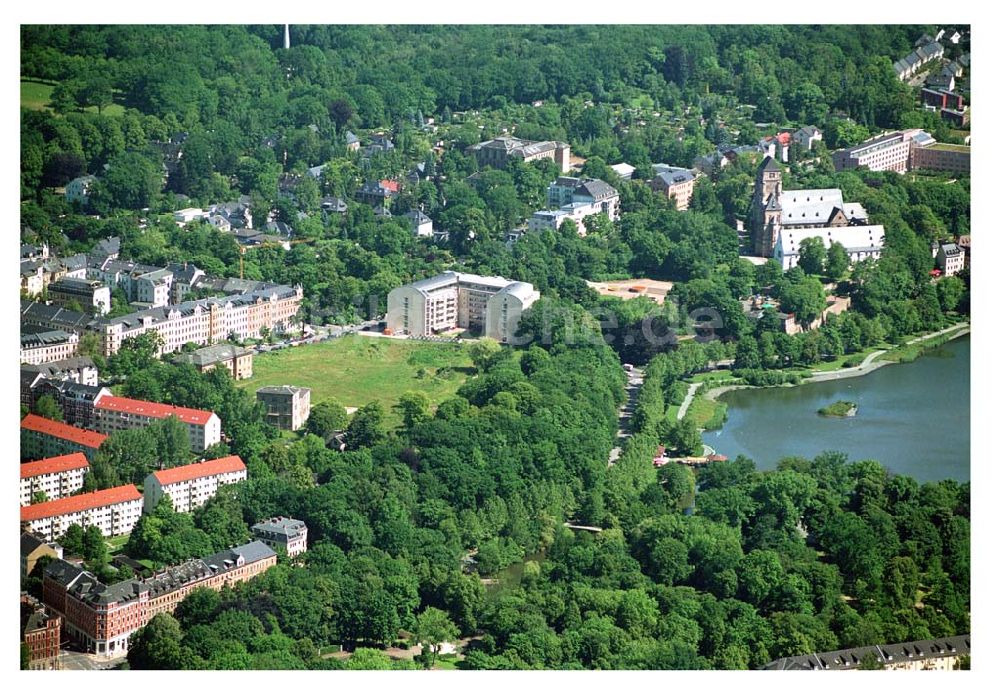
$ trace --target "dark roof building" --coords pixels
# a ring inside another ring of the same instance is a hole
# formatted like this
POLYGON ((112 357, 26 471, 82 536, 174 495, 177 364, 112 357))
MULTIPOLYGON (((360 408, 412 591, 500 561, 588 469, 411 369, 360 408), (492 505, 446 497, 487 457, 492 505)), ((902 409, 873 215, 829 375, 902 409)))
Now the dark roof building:
POLYGON ((884 668, 901 666, 905 669, 953 669, 959 657, 971 655, 971 639, 970 634, 929 640, 860 647, 777 659, 760 668, 766 670, 858 670, 867 657, 884 668))

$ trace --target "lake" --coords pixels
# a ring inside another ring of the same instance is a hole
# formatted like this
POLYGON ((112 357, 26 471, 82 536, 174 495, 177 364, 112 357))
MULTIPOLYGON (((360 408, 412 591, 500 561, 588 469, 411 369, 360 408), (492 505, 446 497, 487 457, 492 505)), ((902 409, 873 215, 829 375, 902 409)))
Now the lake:
POLYGON ((785 388, 744 389, 726 393, 719 398, 728 405, 728 419, 721 430, 703 433, 704 442, 731 459, 741 453, 753 459, 758 469, 773 469, 782 456, 801 456, 810 459, 826 449, 846 452, 851 460, 876 459, 894 473, 909 475, 922 482, 949 478, 964 482, 970 478, 970 336, 964 336, 932 350, 910 363, 887 365, 865 376, 785 388), (859 408, 854 418, 824 418, 816 410, 840 399, 856 402, 859 408))

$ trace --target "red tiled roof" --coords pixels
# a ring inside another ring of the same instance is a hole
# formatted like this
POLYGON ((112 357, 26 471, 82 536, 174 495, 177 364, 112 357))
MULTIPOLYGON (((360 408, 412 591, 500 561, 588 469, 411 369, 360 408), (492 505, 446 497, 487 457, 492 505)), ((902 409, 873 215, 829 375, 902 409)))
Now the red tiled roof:
POLYGON ((153 474, 159 481, 161 485, 167 485, 202 477, 245 470, 246 466, 238 455, 231 455, 222 458, 195 463, 154 472, 153 474))
POLYGON ((141 500, 142 496, 134 485, 130 484, 37 504, 21 508, 20 521, 31 521, 43 518, 74 513, 133 500, 141 500))
POLYGON ((181 421, 188 424, 205 425, 211 418, 213 412, 121 397, 111 396, 104 396, 94 404, 96 408, 161 419, 170 416, 175 416, 181 421))
POLYGON ((785 145, 789 144, 791 137, 791 133, 787 132, 780 132, 776 137, 781 144, 785 145))
POLYGON ((79 428, 29 413, 21 422, 21 429, 34 431, 96 449, 106 440, 108 436, 95 432, 79 428))
POLYGON ((81 451, 73 454, 62 455, 21 464, 21 479, 42 475, 58 473, 71 470, 90 467, 86 457, 81 451))
POLYGON ((400 188, 399 182, 394 180, 381 180, 379 183, 382 188, 394 192, 398 192, 400 188))

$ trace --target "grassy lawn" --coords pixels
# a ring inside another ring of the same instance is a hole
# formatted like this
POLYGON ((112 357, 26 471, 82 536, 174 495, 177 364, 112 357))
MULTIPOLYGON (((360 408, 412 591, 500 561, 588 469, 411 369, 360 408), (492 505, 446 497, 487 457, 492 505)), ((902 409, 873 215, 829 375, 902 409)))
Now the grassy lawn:
POLYGON ((462 665, 463 661, 458 658, 456 654, 439 655, 435 668, 441 670, 457 670, 462 669, 462 665))
POLYGON ((666 418, 672 421, 677 421, 677 415, 680 409, 680 405, 668 405, 666 412, 666 418))
POLYGON ((844 368, 844 363, 849 360, 856 360, 858 365, 871 353, 878 350, 887 348, 887 344, 880 346, 870 347, 858 352, 841 356, 829 361, 825 361, 812 366, 807 369, 816 372, 822 372, 835 371, 844 368))
POLYGON ((359 407, 374 401, 381 402, 391 423, 399 424, 401 417, 391 408, 403 393, 409 391, 424 391, 435 405, 455 392, 474 371, 465 346, 384 339, 351 335, 334 340, 262 354, 255 357, 253 377, 237 384, 252 391, 267 385, 294 385, 312 388, 311 403, 315 404, 331 397, 348 407, 359 407))
POLYGON ((722 427, 725 417, 727 406, 726 404, 715 400, 708 399, 703 396, 696 396, 692 401, 687 411, 685 418, 691 418, 698 428, 704 428, 708 430, 715 430, 722 427))
POLYGON ((683 379, 689 382, 722 381, 730 381, 735 378, 730 370, 721 370, 719 371, 712 371, 695 374, 683 379))
MULTIPOLYGON (((40 80, 22 78, 20 82, 20 97, 21 107, 36 110, 46 109, 50 102, 52 92, 56 82, 44 82, 40 80)), ((102 114, 112 116, 121 116, 124 112, 125 108, 116 102, 102 109, 102 114)), ((85 108, 85 112, 97 113, 97 108, 93 106, 85 108)))
POLYGON ((125 534, 107 539, 106 541, 110 554, 116 554, 125 546, 129 539, 129 535, 125 534))

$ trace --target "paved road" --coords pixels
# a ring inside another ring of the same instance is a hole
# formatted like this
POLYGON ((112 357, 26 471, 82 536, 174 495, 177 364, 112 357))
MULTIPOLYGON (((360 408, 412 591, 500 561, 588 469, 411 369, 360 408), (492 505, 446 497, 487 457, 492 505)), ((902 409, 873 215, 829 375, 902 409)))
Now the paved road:
POLYGON ((626 386, 627 399, 619 410, 619 428, 617 432, 615 447, 612 448, 609 454, 608 467, 613 466, 619 457, 625 440, 631 436, 631 422, 639 390, 644 382, 644 373, 642 369, 636 368, 628 374, 628 382, 626 386))
POLYGON ((704 383, 700 382, 690 383, 687 394, 678 411, 677 419, 679 421, 684 418, 697 390, 704 383))

